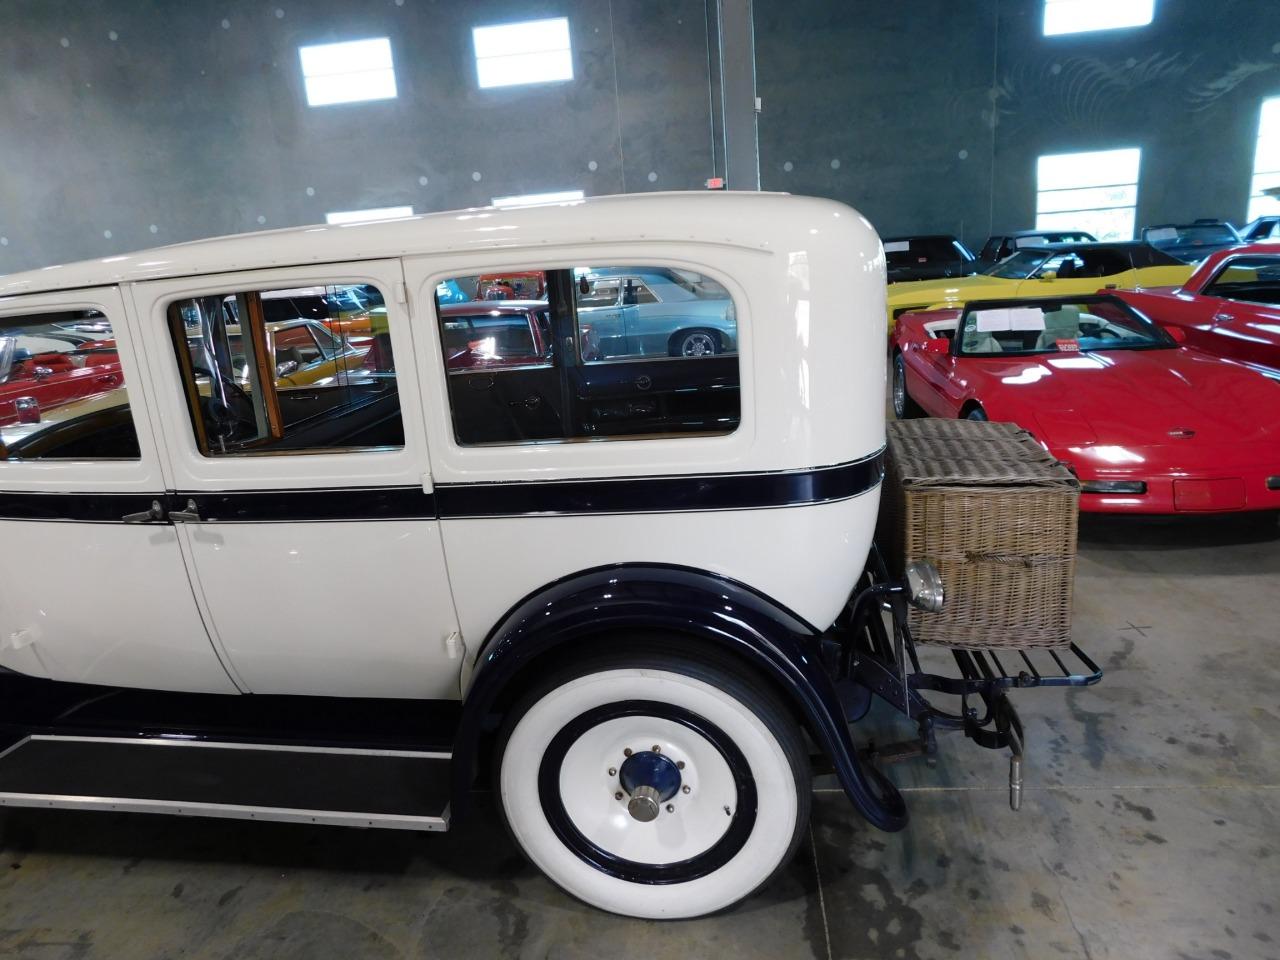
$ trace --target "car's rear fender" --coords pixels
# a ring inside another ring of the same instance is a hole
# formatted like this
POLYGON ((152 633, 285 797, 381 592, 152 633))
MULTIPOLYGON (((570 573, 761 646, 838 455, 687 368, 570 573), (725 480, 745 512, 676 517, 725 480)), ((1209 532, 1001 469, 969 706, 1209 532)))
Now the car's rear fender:
POLYGON ((492 631, 479 652, 466 695, 454 749, 454 800, 460 805, 474 783, 486 733, 492 731, 499 715, 539 678, 570 656, 641 642, 638 638, 656 635, 730 655, 746 669, 773 687, 789 704, 831 764, 853 802, 873 824, 889 830, 901 829, 906 823, 905 809, 883 810, 864 777, 834 683, 819 659, 820 632, 784 607, 740 583, 709 572, 676 566, 626 564, 587 570, 552 583, 521 601, 492 631))

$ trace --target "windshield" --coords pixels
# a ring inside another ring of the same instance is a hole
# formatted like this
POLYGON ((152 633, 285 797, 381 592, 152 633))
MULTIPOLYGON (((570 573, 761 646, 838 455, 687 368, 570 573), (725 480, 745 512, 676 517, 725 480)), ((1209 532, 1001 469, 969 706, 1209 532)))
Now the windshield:
POLYGON ((966 261, 973 258, 962 250, 953 238, 941 236, 935 237, 919 237, 896 240, 885 240, 884 245, 887 263, 891 266, 904 267, 935 262, 966 261))
POLYGON ((1019 251, 1003 261, 993 265, 983 272, 987 275, 1007 279, 1021 280, 1029 278, 1041 264, 1051 256, 1051 252, 1047 250, 1024 249, 1019 251))
POLYGON ((1156 246, 1189 245, 1216 243, 1238 243, 1236 236, 1230 227, 1224 224, 1216 225, 1197 225, 1170 227, 1148 228, 1143 231, 1144 239, 1156 246))
POLYGON ((1162 330, 1114 298, 1081 299, 1076 300, 1023 302, 1006 305, 978 305, 967 310, 962 319, 960 354, 972 356, 1010 356, 1171 347, 1175 344, 1162 330))

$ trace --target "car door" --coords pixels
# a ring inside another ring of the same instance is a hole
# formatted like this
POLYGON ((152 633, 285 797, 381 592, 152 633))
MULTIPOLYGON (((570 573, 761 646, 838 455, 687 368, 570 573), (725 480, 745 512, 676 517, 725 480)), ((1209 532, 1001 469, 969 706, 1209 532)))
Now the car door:
POLYGON ((0 416, 0 667, 62 681, 207 693, 237 692, 210 642, 189 579, 179 532, 166 516, 166 482, 153 431, 154 408, 147 394, 143 360, 118 287, 108 287, 39 296, 7 298, 0 307, 0 339, 10 342, 3 380, 15 393, 13 410, 0 416), (94 389, 70 396, 45 392, 39 363, 28 347, 57 341, 88 320, 96 331, 64 355, 94 389))
POLYGON ((1274 301, 1280 301, 1280 257, 1261 255, 1232 257, 1224 262, 1220 269, 1188 306, 1195 308, 1197 331, 1193 332, 1193 342, 1219 355, 1273 369, 1280 369, 1280 305, 1274 301))
POLYGON ((241 688, 255 693, 438 699, 456 698, 463 650, 446 573, 423 427, 408 311, 399 260, 385 260, 149 282, 135 285, 134 296, 155 383, 172 478, 173 502, 211 634, 241 688), (278 289, 319 286, 334 295, 324 300, 339 304, 344 287, 374 286, 387 302, 361 347, 334 351, 340 370, 301 385, 290 382, 293 361, 274 356, 261 302, 278 289), (238 343, 233 343, 219 311, 229 296, 238 304, 238 343))

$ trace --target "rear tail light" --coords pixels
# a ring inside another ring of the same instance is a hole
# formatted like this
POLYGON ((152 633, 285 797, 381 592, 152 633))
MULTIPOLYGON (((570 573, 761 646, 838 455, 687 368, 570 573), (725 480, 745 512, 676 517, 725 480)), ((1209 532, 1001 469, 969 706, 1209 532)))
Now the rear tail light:
POLYGON ((1083 492, 1094 494, 1146 494, 1148 485, 1142 481, 1105 481, 1095 480, 1093 481, 1085 481, 1082 485, 1083 492))

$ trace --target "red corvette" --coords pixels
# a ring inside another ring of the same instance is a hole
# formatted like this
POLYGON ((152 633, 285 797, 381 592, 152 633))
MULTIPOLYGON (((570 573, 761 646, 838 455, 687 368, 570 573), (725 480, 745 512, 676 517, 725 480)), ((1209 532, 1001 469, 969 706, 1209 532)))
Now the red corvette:
POLYGON ((1185 331, 1187 343, 1205 351, 1245 363, 1280 379, 1280 244, 1260 243, 1220 251, 1207 257, 1181 288, 1151 288, 1141 291, 1117 291, 1116 295, 1164 325, 1175 325, 1185 331))
POLYGON ((1080 297, 973 302, 965 307, 903 314, 893 332, 893 405, 899 418, 916 414, 1016 422, 1074 471, 1082 482, 1081 510, 1160 514, 1280 509, 1280 384, 1242 365, 1183 346, 1180 328, 1161 329, 1112 294, 1080 297))

